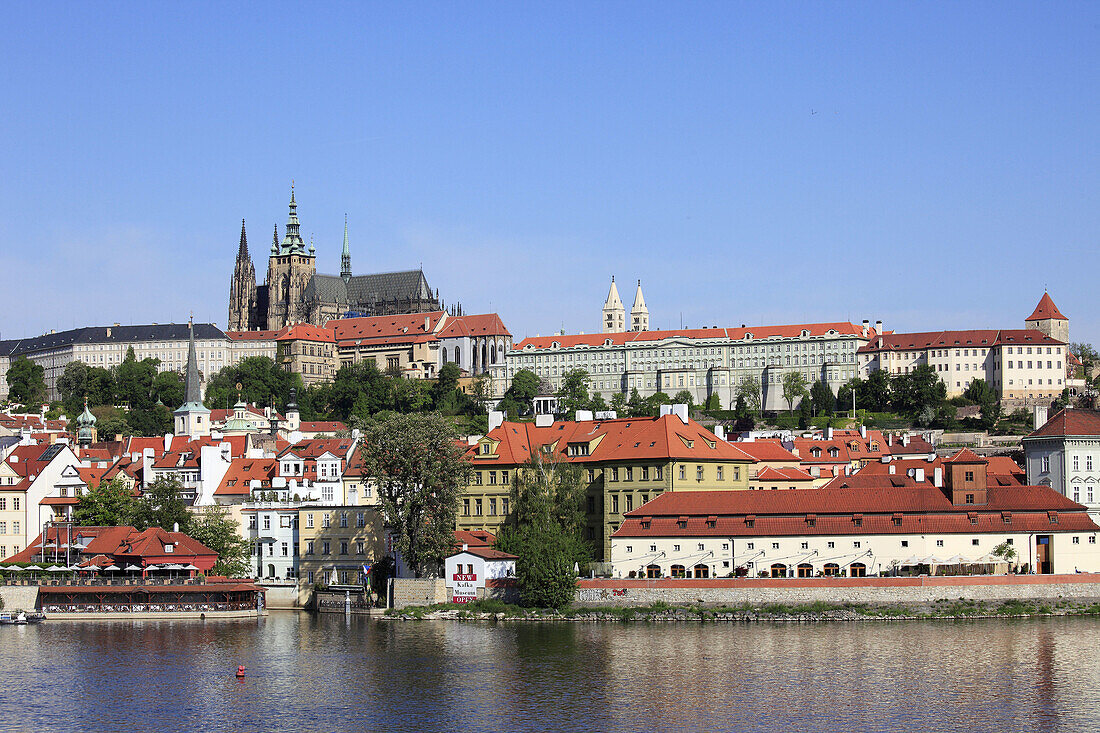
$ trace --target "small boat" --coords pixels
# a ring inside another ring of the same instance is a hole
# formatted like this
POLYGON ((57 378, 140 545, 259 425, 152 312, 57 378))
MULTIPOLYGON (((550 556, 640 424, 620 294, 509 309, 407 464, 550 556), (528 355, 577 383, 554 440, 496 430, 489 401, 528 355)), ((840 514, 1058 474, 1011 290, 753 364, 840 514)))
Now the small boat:
POLYGON ((5 625, 24 625, 28 623, 27 616, 23 611, 20 610, 13 613, 0 613, 0 624, 5 625))

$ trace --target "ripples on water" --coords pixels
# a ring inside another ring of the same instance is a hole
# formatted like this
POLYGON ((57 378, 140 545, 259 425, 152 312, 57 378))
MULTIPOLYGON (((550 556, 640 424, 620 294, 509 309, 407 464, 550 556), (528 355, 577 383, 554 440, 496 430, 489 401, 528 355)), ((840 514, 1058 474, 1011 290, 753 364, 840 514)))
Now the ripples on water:
POLYGON ((260 621, 208 622, 50 622, 37 626, 0 628, 0 730, 7 731, 705 731, 900 731, 1095 731, 1100 704, 1100 620, 1091 618, 944 622, 795 625, 655 624, 479 624, 452 622, 392 622, 275 612, 260 621), (248 666, 248 678, 239 683, 232 674, 239 663, 248 666))

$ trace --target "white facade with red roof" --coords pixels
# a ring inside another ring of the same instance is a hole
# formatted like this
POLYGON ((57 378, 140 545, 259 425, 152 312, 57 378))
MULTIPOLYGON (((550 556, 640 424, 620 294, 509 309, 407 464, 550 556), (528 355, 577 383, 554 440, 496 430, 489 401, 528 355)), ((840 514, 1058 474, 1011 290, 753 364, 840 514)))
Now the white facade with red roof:
POLYGON ((0 556, 16 553, 27 546, 28 540, 38 534, 47 521, 53 518, 54 509, 43 501, 56 494, 66 470, 80 467, 80 460, 68 445, 60 443, 39 445, 21 445, 11 452, 0 467, 0 556))
POLYGON ((781 393, 783 375, 794 370, 802 373, 809 383, 823 379, 835 390, 856 375, 856 352, 879 333, 865 321, 862 326, 847 322, 728 328, 708 328, 565 335, 525 338, 505 354, 505 365, 491 370, 494 396, 501 397, 517 371, 527 368, 548 383, 552 392, 560 388, 563 375, 574 369, 584 369, 590 376, 590 391, 607 399, 617 392, 628 395, 636 388, 642 398, 661 391, 671 396, 686 389, 697 403, 703 403, 711 395, 718 395, 723 409, 733 406, 738 383, 751 378, 761 384, 764 409, 787 409, 781 393))
POLYGON ((904 568, 916 572, 934 572, 934 567, 969 565, 991 571, 1007 572, 1007 566, 990 555, 997 546, 1007 541, 1017 553, 1015 563, 1044 573, 1100 572, 1100 529, 1082 506, 1045 487, 1009 485, 987 480, 985 461, 966 451, 946 460, 941 486, 903 474, 860 474, 839 479, 824 488, 809 490, 726 492, 668 492, 629 513, 611 539, 611 557, 616 577, 717 577, 739 573, 775 577, 889 574, 904 568))
POLYGON ((1048 402, 1065 390, 1068 364, 1068 319, 1064 329, 1054 326, 1060 313, 1046 293, 1034 312, 1026 321, 1024 329, 941 331, 910 333, 883 333, 872 339, 859 350, 859 377, 866 379, 873 371, 884 371, 893 375, 910 373, 922 365, 930 366, 946 386, 948 396, 961 395, 977 378, 986 381, 996 392, 1000 400, 1019 405, 1048 402), (1064 340, 1050 334, 1065 335, 1064 340))

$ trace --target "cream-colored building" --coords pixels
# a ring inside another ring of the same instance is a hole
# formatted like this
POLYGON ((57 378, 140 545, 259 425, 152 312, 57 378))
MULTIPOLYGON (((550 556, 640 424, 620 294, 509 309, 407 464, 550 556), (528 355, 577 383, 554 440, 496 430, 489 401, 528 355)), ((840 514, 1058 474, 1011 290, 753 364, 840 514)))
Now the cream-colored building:
POLYGON ((991 553, 1004 542, 1016 552, 1013 564, 1040 573, 1100 572, 1099 529, 1082 506, 1045 487, 986 483, 985 461, 966 450, 946 460, 931 478, 901 474, 880 474, 863 483, 847 476, 819 489, 772 490, 737 492, 668 492, 628 514, 611 540, 611 558, 615 577, 719 577, 742 574, 772 577, 859 576, 908 572, 935 572, 962 565, 977 566, 989 572, 1008 572, 1008 564, 991 553))
POLYGON ((299 324, 286 327, 277 333, 277 363, 286 371, 299 374, 306 387, 323 382, 332 382, 339 365, 333 328, 304 324, 299 324))
POLYGON ((363 566, 377 562, 386 556, 385 536, 380 515, 377 508, 359 505, 328 507, 301 507, 299 514, 299 576, 303 585, 324 584, 364 584, 363 566))

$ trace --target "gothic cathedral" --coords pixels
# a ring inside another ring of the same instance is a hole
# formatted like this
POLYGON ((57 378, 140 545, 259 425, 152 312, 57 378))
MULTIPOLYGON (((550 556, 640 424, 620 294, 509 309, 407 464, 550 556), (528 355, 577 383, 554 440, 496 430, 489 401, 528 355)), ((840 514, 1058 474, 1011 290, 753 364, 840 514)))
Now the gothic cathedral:
MULTIPOLYGON (((323 325, 330 320, 351 315, 361 316, 427 312, 443 310, 437 291, 433 294, 421 270, 415 270, 356 276, 352 275, 350 249, 346 218, 345 224, 340 276, 316 273, 315 248, 311 241, 308 251, 301 236, 294 191, 292 186, 288 220, 281 243, 276 228, 271 248, 265 284, 257 285, 255 270, 248 248, 243 219, 238 253, 229 295, 228 331, 278 330, 288 325, 299 323, 323 325)), ((461 314, 461 307, 456 305, 452 310, 455 315, 461 314)))

